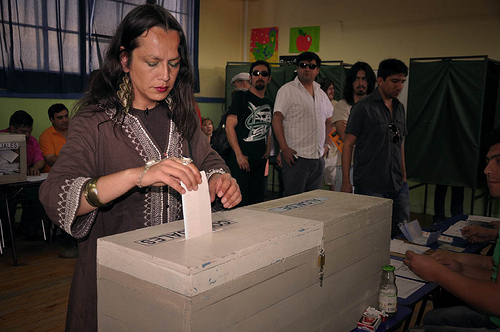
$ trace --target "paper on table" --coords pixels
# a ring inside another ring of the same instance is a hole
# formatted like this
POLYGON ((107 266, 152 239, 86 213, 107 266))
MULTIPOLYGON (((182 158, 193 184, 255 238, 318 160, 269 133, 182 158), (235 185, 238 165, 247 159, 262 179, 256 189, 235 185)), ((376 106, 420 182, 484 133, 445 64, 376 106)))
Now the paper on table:
POLYGON ((420 281, 425 281, 419 277, 415 274, 405 265, 403 261, 398 260, 394 259, 390 259, 390 264, 395 267, 395 272, 396 276, 404 277, 407 278, 420 281))
POLYGON ((36 176, 27 176, 27 182, 36 182, 41 181, 47 179, 49 173, 40 173, 40 175, 36 176))
POLYGON ((459 253, 464 251, 465 249, 464 247, 460 247, 454 246, 450 244, 443 244, 441 245, 440 245, 439 249, 451 251, 455 252, 459 252, 459 253))
POLYGON ((472 222, 485 223, 489 223, 492 221, 500 221, 500 218, 490 217, 483 216, 469 215, 467 221, 472 222))
POLYGON ((404 255, 408 249, 409 250, 413 251, 416 253, 422 254, 423 253, 429 249, 428 247, 421 246, 413 244, 407 243, 401 240, 396 239, 392 239, 391 242, 390 247, 390 251, 404 255))
MULTIPOLYGON (((182 195, 182 200, 184 219, 185 237, 188 239, 203 235, 212 232, 212 220, 210 200, 208 185, 208 181, 205 172, 201 170, 202 183, 198 185, 198 190, 194 191, 186 191, 186 193, 182 195)), ((186 189, 185 185, 181 182, 182 187, 186 189)))
POLYGON ((396 285, 398 289, 398 297, 406 299, 407 297, 411 295, 423 286, 425 285, 425 283, 409 279, 403 278, 396 278, 396 285))
POLYGON ((465 238, 462 235, 462 231, 461 233, 462 228, 470 224, 468 221, 464 220, 461 220, 452 225, 442 234, 450 236, 465 238))

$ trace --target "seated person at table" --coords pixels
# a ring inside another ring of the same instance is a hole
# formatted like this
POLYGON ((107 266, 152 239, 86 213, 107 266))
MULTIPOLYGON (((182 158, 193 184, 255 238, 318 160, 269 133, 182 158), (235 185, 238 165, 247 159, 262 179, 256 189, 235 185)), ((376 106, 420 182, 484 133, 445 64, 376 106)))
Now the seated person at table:
MULTIPOLYGON (((31 187, 24 187, 14 198, 9 200, 9 209, 11 218, 14 218, 15 207, 19 202, 22 206, 21 231, 27 236, 29 240, 35 240, 40 238, 37 235, 37 231, 41 224, 40 222, 44 215, 44 210, 38 198, 38 187, 29 186, 31 187)), ((0 130, 0 132, 8 132, 12 134, 22 134, 26 135, 27 171, 27 175, 39 175, 45 165, 41 150, 37 140, 31 134, 33 123, 33 118, 26 112, 22 110, 18 110, 10 117, 9 126, 6 130, 0 130)), ((10 198, 17 192, 18 188, 9 188, 6 193, 10 198)), ((5 208, 2 203, 1 214, 2 220, 7 220, 5 208)))
POLYGON ((27 175, 39 175, 41 170, 45 167, 44 160, 38 141, 31 135, 33 124, 33 118, 26 112, 22 110, 18 110, 10 117, 8 129, 0 130, 0 132, 8 132, 12 134, 24 134, 26 138, 27 166, 27 175))
POLYGON ((48 112, 49 119, 52 123, 52 126, 46 129, 40 136, 40 145, 42 153, 46 163, 43 172, 48 173, 50 169, 57 159, 60 151, 66 142, 66 138, 68 130, 69 121, 68 110, 64 104, 57 103, 49 107, 48 112))
MULTIPOLYGON (((449 259, 450 256, 437 251, 433 256, 417 254, 407 250, 404 262, 412 271, 425 280, 437 283, 445 289, 470 305, 471 307, 460 306, 448 308, 441 308, 430 311, 424 318, 423 331, 477 331, 477 329, 500 329, 500 282, 497 277, 500 254, 500 240, 497 239, 497 245, 493 257, 477 255, 461 255, 461 261, 449 259)), ((500 127, 491 134, 489 144, 490 148, 486 157, 487 165, 484 171, 487 178, 490 194, 494 197, 500 197, 500 127)), ((482 239, 491 239, 487 236, 481 236, 482 239)))

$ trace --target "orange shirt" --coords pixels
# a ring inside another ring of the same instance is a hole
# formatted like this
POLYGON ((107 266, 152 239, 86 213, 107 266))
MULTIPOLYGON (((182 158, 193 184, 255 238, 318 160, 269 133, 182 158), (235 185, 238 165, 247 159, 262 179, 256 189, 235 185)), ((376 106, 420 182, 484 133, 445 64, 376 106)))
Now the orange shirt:
MULTIPOLYGON (((57 132, 53 126, 51 126, 44 131, 40 136, 39 141, 41 150, 44 157, 51 154, 58 156, 61 149, 67 141, 61 134, 57 132)), ((46 173, 50 171, 50 167, 46 162, 43 172, 46 173)))

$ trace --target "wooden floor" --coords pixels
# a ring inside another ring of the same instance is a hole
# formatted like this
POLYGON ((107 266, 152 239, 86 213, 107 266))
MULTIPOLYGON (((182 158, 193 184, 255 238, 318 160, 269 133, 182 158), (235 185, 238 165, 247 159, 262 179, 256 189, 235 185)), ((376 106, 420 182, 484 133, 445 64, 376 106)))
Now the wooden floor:
POLYGON ((67 259, 58 257, 58 252, 65 247, 59 240, 49 244, 42 241, 26 241, 21 236, 16 242, 16 246, 19 266, 13 266, 11 248, 4 248, 4 254, 0 256, 0 331, 64 331, 65 320, 70 286, 76 259, 67 259))

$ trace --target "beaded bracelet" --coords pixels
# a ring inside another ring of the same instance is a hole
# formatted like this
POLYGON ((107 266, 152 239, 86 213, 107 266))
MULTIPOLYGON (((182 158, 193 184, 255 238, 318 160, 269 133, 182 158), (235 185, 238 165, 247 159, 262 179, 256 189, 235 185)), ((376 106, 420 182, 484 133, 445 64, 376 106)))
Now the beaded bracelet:
POLYGON ((99 208, 105 207, 111 204, 111 202, 107 203, 102 203, 99 198, 97 189, 96 185, 99 178, 100 177, 95 177, 88 181, 87 183, 84 190, 84 195, 89 205, 99 208))

